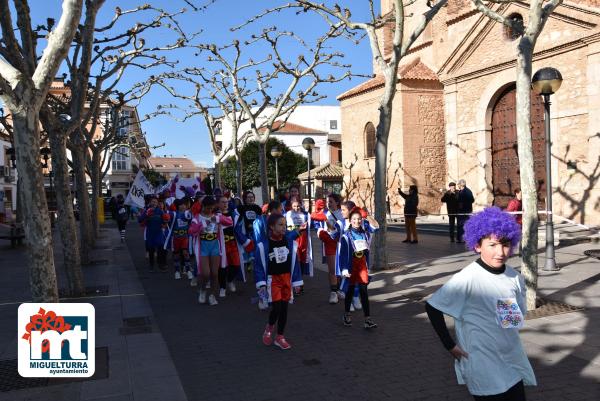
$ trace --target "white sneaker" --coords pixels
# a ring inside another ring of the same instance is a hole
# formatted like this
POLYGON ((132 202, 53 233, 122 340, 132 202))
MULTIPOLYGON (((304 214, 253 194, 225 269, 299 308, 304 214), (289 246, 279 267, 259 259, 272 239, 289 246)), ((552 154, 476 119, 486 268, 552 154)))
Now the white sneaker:
POLYGON ((218 304, 218 302, 216 298, 213 294, 211 294, 208 299, 209 304, 210 306, 214 306, 218 304))
POLYGON ((264 301, 259 299, 258 306, 259 310, 265 310, 269 308, 268 302, 267 301, 263 302, 264 301))
POLYGON ((222 288, 219 291, 219 297, 222 298, 226 297, 226 289, 222 288))
POLYGON ((353 300, 353 304, 356 310, 361 310, 362 308, 362 304, 359 297, 354 297, 353 300))
POLYGON ((350 307, 350 312, 354 312, 355 310, 355 308, 353 304, 351 304, 350 307))
POLYGON ((210 281, 208 281, 205 286, 205 289, 209 289, 211 288, 211 284, 210 281))
POLYGON ((337 292, 338 300, 344 300, 345 298, 345 293, 343 291, 339 290, 337 292))
POLYGON ((236 291, 236 286, 234 282, 233 281, 228 283, 228 290, 233 293, 237 292, 236 291))
POLYGON ((189 280, 195 279, 194 278, 192 271, 187 271, 187 276, 189 280))
POLYGON ((201 305, 202 304, 206 303, 206 292, 204 291, 199 291, 198 301, 201 305))
POLYGON ((190 286, 194 287, 198 285, 198 282, 197 277, 193 277, 190 282, 190 286))
POLYGON ((329 304, 337 304, 338 302, 338 295, 335 291, 331 291, 330 293, 329 300, 329 304))
POLYGON ((181 275, 179 271, 176 271, 174 277, 177 280, 181 279, 181 275))

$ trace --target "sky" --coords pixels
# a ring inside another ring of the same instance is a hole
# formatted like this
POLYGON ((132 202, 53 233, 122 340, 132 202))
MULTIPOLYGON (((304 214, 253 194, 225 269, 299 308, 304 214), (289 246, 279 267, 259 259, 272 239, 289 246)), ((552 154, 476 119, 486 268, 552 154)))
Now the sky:
MULTIPOLYGON (((193 43, 213 43, 219 45, 229 44, 232 40, 237 39, 243 42, 266 27, 275 27, 279 30, 291 30, 305 41, 309 47, 328 28, 320 17, 310 14, 297 15, 289 10, 260 20, 240 30, 233 32, 229 28, 236 26, 273 5, 284 4, 286 0, 217 0, 206 9, 198 12, 187 12, 179 18, 181 28, 186 34, 203 31, 194 39, 193 43)), ((184 122, 165 116, 159 116, 143 123, 142 127, 150 146, 166 145, 152 150, 154 156, 186 156, 198 164, 212 166, 213 158, 204 119, 197 115, 184 122)), ((345 56, 340 62, 351 65, 352 73, 367 75, 372 73, 371 53, 366 39, 357 43, 344 39, 339 39, 330 44, 332 51, 341 51, 345 56)), ((117 6, 124 10, 146 3, 171 11, 190 7, 182 0, 149 0, 143 1, 121 0, 107 0, 99 14, 97 26, 105 25, 112 17, 117 6)), ((155 88, 146 96, 138 107, 140 116, 150 113, 160 105, 175 104, 183 108, 190 106, 186 102, 172 97, 163 88, 155 88)), ((176 70, 185 67, 199 67, 214 68, 214 63, 207 62, 205 54, 198 54, 196 49, 183 49, 166 55, 171 60, 178 60, 176 70)), ((328 96, 316 104, 338 105, 337 96, 367 79, 362 77, 333 84, 324 84, 317 88, 318 93, 328 96)), ((62 2, 58 0, 42 1, 31 1, 33 24, 43 23, 49 15, 59 19, 62 2)), ((350 7, 355 20, 366 21, 369 15, 368 1, 347 0, 339 2, 342 7, 350 7)), ((120 85, 124 90, 130 85, 151 75, 157 75, 158 70, 127 69, 120 85)), ((172 41, 174 37, 165 28, 144 36, 147 46, 172 41)), ((263 46, 255 46, 248 49, 247 56, 255 60, 265 57, 269 51, 263 46)), ((283 49, 284 54, 293 62, 302 50, 290 42, 283 49)), ((190 87, 178 85, 177 89, 183 93, 190 93, 190 87)), ((283 82, 274 84, 274 91, 282 90, 283 82)), ((135 20, 125 19, 123 26, 130 26, 135 20)), ((206 4, 208 0, 192 0, 198 5, 206 4)), ((340 70, 335 71, 321 70, 323 74, 329 73, 338 74, 340 70)), ((134 18, 144 19, 139 15, 134 18)))

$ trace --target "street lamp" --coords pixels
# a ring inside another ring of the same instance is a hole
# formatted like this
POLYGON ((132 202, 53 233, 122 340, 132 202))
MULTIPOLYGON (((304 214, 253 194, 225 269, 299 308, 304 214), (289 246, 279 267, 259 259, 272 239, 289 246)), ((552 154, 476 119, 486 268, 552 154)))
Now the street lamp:
POLYGON ((558 270, 555 259, 552 205, 551 157, 550 115, 550 96, 556 92, 560 87, 562 82, 562 77, 559 71, 555 68, 547 67, 539 70, 535 73, 532 79, 532 89, 537 93, 543 96, 544 101, 545 119, 546 161, 546 213, 547 217, 546 228, 546 258, 543 270, 555 271, 558 270))
POLYGON ((302 144, 303 148, 307 151, 308 159, 307 157, 308 171, 308 186, 307 184, 308 199, 309 213, 312 212, 312 208, 311 179, 310 174, 311 166, 310 162, 312 157, 312 151, 315 146, 315 142, 313 138, 309 137, 303 138, 302 144))
POLYGON ((278 160, 282 155, 283 152, 279 149, 279 147, 275 145, 271 148, 270 152, 271 156, 275 159, 276 175, 276 192, 278 192, 279 188, 278 167, 278 160))

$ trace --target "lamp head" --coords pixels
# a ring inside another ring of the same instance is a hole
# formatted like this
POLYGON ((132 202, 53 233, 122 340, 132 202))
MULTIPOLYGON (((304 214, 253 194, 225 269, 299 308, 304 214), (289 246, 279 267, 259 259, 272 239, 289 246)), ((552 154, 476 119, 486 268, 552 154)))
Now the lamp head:
POLYGON ((303 148, 308 151, 312 150, 315 146, 315 142, 313 138, 309 137, 307 137, 303 139, 302 144, 303 148))
POLYGON ((276 145, 271 148, 270 153, 272 157, 277 158, 281 157, 282 153, 282 151, 278 148, 280 147, 276 146, 276 145))
POLYGON ((532 89, 537 93, 541 95, 550 95, 556 92, 560 88, 562 81, 562 76, 560 72, 556 69, 551 67, 547 67, 539 70, 533 75, 532 80, 532 89))

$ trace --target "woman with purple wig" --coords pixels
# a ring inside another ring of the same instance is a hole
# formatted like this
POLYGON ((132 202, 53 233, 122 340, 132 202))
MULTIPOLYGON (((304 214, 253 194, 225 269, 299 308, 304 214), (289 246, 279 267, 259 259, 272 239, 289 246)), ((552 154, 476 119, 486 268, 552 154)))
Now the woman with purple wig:
POLYGON ((426 302, 426 311, 435 330, 445 347, 455 359, 455 370, 459 384, 465 384, 475 400, 525 401, 524 385, 536 385, 536 379, 520 340, 518 330, 523 326, 526 309, 526 290, 523 276, 505 263, 520 240, 521 229, 512 216, 496 207, 490 207, 471 217, 466 223, 464 238, 469 249, 479 253, 480 257, 457 273, 426 302), (451 336, 444 320, 444 314, 452 316, 455 322, 456 342, 451 336))

